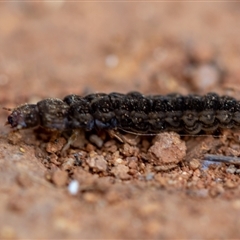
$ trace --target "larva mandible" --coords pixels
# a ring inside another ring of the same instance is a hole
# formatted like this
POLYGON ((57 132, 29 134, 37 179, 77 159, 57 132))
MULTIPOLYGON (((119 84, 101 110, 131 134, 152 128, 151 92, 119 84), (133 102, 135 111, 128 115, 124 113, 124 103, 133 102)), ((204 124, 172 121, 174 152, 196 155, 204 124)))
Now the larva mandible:
POLYGON ((88 95, 84 97, 76 95, 68 95, 63 100, 52 98, 48 98, 38 102, 37 104, 25 104, 15 108, 9 116, 7 122, 14 129, 20 129, 41 126, 45 128, 62 131, 70 129, 83 129, 87 131, 104 129, 108 130, 113 129, 118 129, 135 133, 148 134, 166 131, 184 132, 190 134, 197 134, 201 131, 210 132, 223 128, 240 128, 240 101, 228 96, 220 96, 215 93, 209 93, 203 96, 195 95, 189 95, 185 96, 177 94, 145 96, 137 92, 131 92, 127 94, 115 93, 108 94, 100 93, 88 95))

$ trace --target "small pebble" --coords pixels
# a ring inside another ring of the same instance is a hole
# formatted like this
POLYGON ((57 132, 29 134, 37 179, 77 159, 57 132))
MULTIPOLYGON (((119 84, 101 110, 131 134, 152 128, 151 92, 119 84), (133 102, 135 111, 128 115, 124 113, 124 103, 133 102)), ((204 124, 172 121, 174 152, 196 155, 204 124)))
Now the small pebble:
POLYGON ((52 176, 52 180, 54 184, 58 187, 62 187, 66 185, 68 178, 68 173, 65 171, 60 170, 56 170, 53 174, 52 176))
POLYGON ((198 160, 194 159, 189 162, 190 169, 195 170, 199 168, 200 166, 200 162, 198 160))
POLYGON ((56 141, 50 142, 48 143, 46 147, 46 151, 49 153, 55 153, 61 150, 66 143, 66 142, 65 138, 61 137, 61 138, 54 140, 56 141))
POLYGON ((121 164, 123 161, 123 159, 119 158, 118 158, 114 161, 118 164, 121 164))
POLYGON ((94 144, 99 148, 101 148, 103 145, 103 141, 98 135, 94 134, 93 134, 89 137, 89 141, 94 144))
POLYGON ((89 157, 86 161, 89 166, 90 167, 96 171, 106 171, 107 169, 107 162, 103 156, 101 155, 96 155, 92 157, 89 157))
POLYGON ((59 165, 61 165, 61 162, 58 161, 58 156, 56 154, 52 153, 49 157, 49 161, 54 164, 58 166, 59 165))
POLYGON ((122 152, 124 156, 125 155, 127 157, 137 156, 139 153, 139 148, 138 148, 134 146, 128 145, 130 144, 125 143, 123 146, 122 152))
POLYGON ((65 158, 67 159, 62 163, 61 168, 61 170, 68 171, 66 170, 70 170, 74 167, 75 159, 70 157, 69 158, 65 158))
POLYGON ((21 147, 18 149, 23 153, 25 153, 25 149, 21 147))
POLYGON ((138 165, 138 158, 136 157, 127 157, 126 159, 128 163, 128 167, 131 169, 136 169, 137 171, 138 165))
POLYGON ((226 170, 227 174, 228 173, 234 174, 235 173, 237 169, 234 165, 230 165, 226 170))
POLYGON ((123 165, 117 165, 117 166, 112 168, 111 171, 115 177, 119 178, 123 180, 127 180, 130 179, 130 175, 128 174, 129 170, 129 168, 127 166, 123 165))

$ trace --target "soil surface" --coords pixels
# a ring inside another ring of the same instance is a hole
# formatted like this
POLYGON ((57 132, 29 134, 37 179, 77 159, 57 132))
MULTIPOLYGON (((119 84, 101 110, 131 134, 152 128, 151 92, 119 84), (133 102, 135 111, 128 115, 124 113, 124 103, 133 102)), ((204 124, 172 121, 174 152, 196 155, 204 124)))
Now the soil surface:
MULTIPOLYGON (((106 132, 81 132, 70 148, 63 153, 62 150, 69 138, 69 133, 57 135, 44 129, 30 129, 14 132, 8 126, 4 126, 9 112, 1 109, 0 120, 0 238, 5 239, 37 238, 126 239, 142 238, 151 239, 208 238, 221 239, 240 238, 240 160, 240 133, 236 131, 224 130, 219 135, 183 136, 173 132, 159 134, 155 136, 142 136, 123 133, 123 143, 106 132)), ((138 91, 144 94, 165 94, 175 92, 183 94, 214 92, 239 98, 240 67, 240 32, 237 24, 240 20, 240 4, 236 2, 201 3, 193 2, 176 2, 162 3, 140 2, 136 3, 118 2, 72 2, 63 0, 55 2, 0 2, 0 107, 13 108, 23 103, 35 103, 47 97, 62 98, 71 93, 82 95, 99 92, 121 92, 138 91)))

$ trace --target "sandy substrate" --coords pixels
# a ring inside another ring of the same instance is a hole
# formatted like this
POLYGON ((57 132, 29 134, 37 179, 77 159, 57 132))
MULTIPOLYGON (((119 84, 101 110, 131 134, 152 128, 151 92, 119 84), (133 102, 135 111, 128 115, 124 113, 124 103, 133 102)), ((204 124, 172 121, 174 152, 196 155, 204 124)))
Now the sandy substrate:
MULTIPOLYGON (((65 155, 60 153, 68 138, 65 134, 57 137, 44 129, 30 129, 18 132, 12 132, 9 126, 4 126, 9 112, 2 110, 0 116, 0 232, 0 239, 33 238, 129 239, 138 238, 155 239, 204 238, 227 239, 240 238, 240 175, 239 162, 212 164, 210 154, 219 159, 224 156, 231 160, 240 156, 240 131, 223 130, 218 136, 183 136, 173 132, 160 134, 155 136, 143 136, 124 134, 124 142, 122 143, 105 132, 81 132, 78 140, 68 150, 65 155)), ((219 3, 173 2, 169 3, 83 2, 79 3, 61 1, 38 3, 11 2, 0 3, 0 107, 13 108, 25 102, 35 103, 44 98, 51 97, 62 98, 71 93, 82 95, 98 92, 121 92, 138 91, 144 94, 166 94, 171 92, 204 94, 210 92, 229 95, 239 99, 240 67, 240 33, 236 23, 240 21, 240 4, 231 2, 219 3)))

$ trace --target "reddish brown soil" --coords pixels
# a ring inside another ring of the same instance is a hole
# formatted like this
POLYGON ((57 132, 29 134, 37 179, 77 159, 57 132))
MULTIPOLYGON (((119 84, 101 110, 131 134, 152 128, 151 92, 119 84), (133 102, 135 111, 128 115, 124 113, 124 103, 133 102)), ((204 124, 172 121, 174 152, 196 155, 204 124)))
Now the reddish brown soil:
MULTIPOLYGON (((104 133, 80 134, 78 141, 62 156, 60 152, 66 141, 66 137, 55 138, 43 130, 29 130, 13 133, 8 126, 4 126, 9 112, 2 110, 0 116, 0 197, 0 238, 55 238, 103 238, 119 239, 126 238, 168 239, 191 238, 209 238, 220 239, 240 238, 240 172, 238 163, 207 165, 206 154, 240 157, 239 132, 224 131, 219 137, 207 136, 180 136, 174 133, 164 133, 155 137, 126 134, 124 144, 104 133), (75 194, 68 189, 75 182, 79 188, 75 194)), ((47 97, 56 97, 61 98, 70 93, 83 94, 94 92, 120 92, 139 91, 145 94, 165 94, 171 92, 203 94, 210 91, 233 96, 239 99, 240 67, 240 34, 238 24, 240 20, 240 4, 235 2, 210 3, 184 2, 159 3, 95 2, 72 2, 68 1, 29 3, 31 2, 0 2, 0 106, 12 108, 24 102, 35 102, 47 97)))

